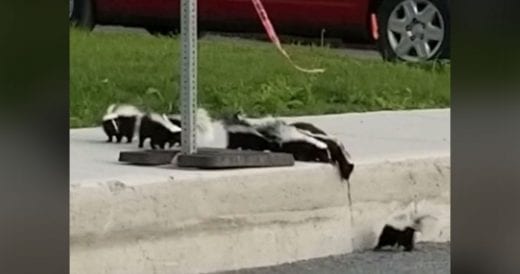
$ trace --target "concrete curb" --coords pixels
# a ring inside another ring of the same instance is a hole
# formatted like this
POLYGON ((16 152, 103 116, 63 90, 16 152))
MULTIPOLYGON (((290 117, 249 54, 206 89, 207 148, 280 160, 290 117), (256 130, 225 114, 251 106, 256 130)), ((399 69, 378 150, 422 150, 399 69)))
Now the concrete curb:
POLYGON ((300 165, 290 168, 275 168, 231 171, 217 174, 201 173, 199 178, 172 178, 145 184, 127 184, 121 181, 77 185, 71 188, 70 205, 70 215, 71 273, 198 273, 268 265, 353 251, 349 237, 349 212, 346 200, 346 190, 332 166, 319 165, 300 165))
POLYGON ((71 273, 198 273, 264 266, 349 252, 372 247, 385 216, 400 210, 409 210, 414 201, 424 205, 420 210, 436 210, 443 218, 442 222, 427 235, 421 235, 425 241, 449 241, 449 157, 431 158, 364 163, 358 165, 351 181, 353 224, 351 222, 346 183, 341 183, 334 167, 322 164, 299 164, 295 167, 228 171, 217 175, 203 172, 196 178, 167 178, 143 184, 112 181, 71 186, 70 210, 71 273))
MULTIPOLYGON (((200 170, 178 169, 171 166, 147 168, 117 164, 118 151, 135 149, 135 144, 106 144, 101 129, 71 130, 70 244, 70 273, 204 273, 272 265, 350 252, 373 247, 379 230, 389 216, 413 211, 436 216, 438 220, 428 224, 416 240, 445 242, 450 240, 450 165, 449 142, 449 110, 426 110, 422 111, 384 112, 304 117, 290 117, 291 121, 302 120, 310 122, 339 137, 351 150, 356 166, 349 184, 340 181, 337 169, 331 165, 299 162, 293 167, 204 171, 200 170)), ((227 142, 222 129, 215 124, 216 140, 208 146, 221 147, 227 142)))
POLYGON ((367 164, 359 166, 357 173, 353 176, 351 184, 353 227, 353 250, 365 249, 374 247, 377 237, 387 218, 394 215, 413 212, 435 216, 439 220, 427 224, 422 232, 417 235, 416 241, 445 242, 450 241, 450 156, 439 156, 428 158, 420 158, 367 164))

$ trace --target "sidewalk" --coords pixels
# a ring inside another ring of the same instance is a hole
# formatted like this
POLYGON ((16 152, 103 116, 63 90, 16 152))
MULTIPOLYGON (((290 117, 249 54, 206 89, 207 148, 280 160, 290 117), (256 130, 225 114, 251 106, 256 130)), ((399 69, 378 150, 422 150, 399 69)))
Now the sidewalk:
MULTIPOLYGON (((297 117, 287 118, 286 121, 307 121, 315 124, 330 134, 339 137, 348 149, 356 164, 376 161, 439 156, 449 156, 450 150, 450 114, 448 109, 435 110, 410 111, 396 112, 380 112, 297 117)), ((117 162, 119 152, 123 150, 137 150, 136 138, 132 144, 124 144, 106 143, 106 138, 101 128, 86 128, 70 130, 70 171, 71 183, 86 182, 94 182, 98 180, 119 179, 127 176, 132 179, 136 176, 172 176, 172 174, 183 176, 186 172, 169 168, 159 168, 141 167, 122 165, 117 162)), ((215 124, 215 140, 208 144, 202 143, 198 145, 217 147, 224 147, 226 143, 224 132, 220 126, 215 124)))
MULTIPOLYGON (((352 206, 347 202, 348 188, 338 178, 336 169, 330 165, 298 162, 294 167, 226 170, 209 171, 176 169, 171 166, 153 167, 138 167, 117 163, 119 151, 137 149, 137 141, 130 144, 107 143, 102 128, 70 130, 71 222, 71 273, 187 273, 210 272, 271 265, 311 258, 346 253, 371 246, 384 216, 418 202, 419 209, 437 213, 441 220, 435 228, 420 237, 425 241, 449 241, 450 109, 437 110, 363 113, 290 118, 285 120, 310 122, 341 139, 351 154, 356 165, 351 181, 352 206)), ((201 146, 224 147, 226 141, 222 128, 215 124, 215 141, 201 146)))

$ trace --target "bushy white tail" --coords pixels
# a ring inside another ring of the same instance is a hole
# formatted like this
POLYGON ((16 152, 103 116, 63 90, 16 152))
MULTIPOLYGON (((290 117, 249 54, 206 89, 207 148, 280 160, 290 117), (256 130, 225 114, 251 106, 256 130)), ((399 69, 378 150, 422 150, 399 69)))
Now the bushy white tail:
POLYGON ((113 113, 117 105, 115 104, 111 104, 107 109, 106 114, 108 114, 113 113))
POLYGON ((212 121, 212 120, 207 111, 208 110, 202 109, 204 108, 199 108, 197 111, 196 124, 196 128, 197 132, 201 137, 204 141, 208 142, 213 140, 214 136, 212 121))

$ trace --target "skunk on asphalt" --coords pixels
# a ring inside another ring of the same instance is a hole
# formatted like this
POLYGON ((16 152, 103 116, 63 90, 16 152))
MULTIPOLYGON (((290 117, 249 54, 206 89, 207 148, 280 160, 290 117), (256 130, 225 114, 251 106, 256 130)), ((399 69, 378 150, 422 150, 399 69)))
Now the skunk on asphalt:
POLYGON ((395 217, 392 217, 384 226, 380 234, 376 247, 374 247, 374 252, 382 249, 385 247, 391 247, 404 248, 404 251, 411 251, 414 249, 415 241, 415 234, 417 231, 421 231, 423 220, 430 217, 435 218, 429 215, 421 216, 415 216, 406 214, 402 214, 395 217))

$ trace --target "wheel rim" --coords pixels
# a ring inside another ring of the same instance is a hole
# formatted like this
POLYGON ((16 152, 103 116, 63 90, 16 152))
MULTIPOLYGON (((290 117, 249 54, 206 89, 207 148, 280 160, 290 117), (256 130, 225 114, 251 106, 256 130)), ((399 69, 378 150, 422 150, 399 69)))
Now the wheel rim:
POLYGON ((445 24, 440 12, 434 4, 427 0, 405 0, 395 7, 391 13, 388 22, 387 34, 390 46, 396 55, 400 58, 409 61, 415 61, 426 60, 437 54, 444 39, 445 24))
POLYGON ((69 0, 69 21, 72 17, 72 15, 74 7, 74 0, 69 0))

